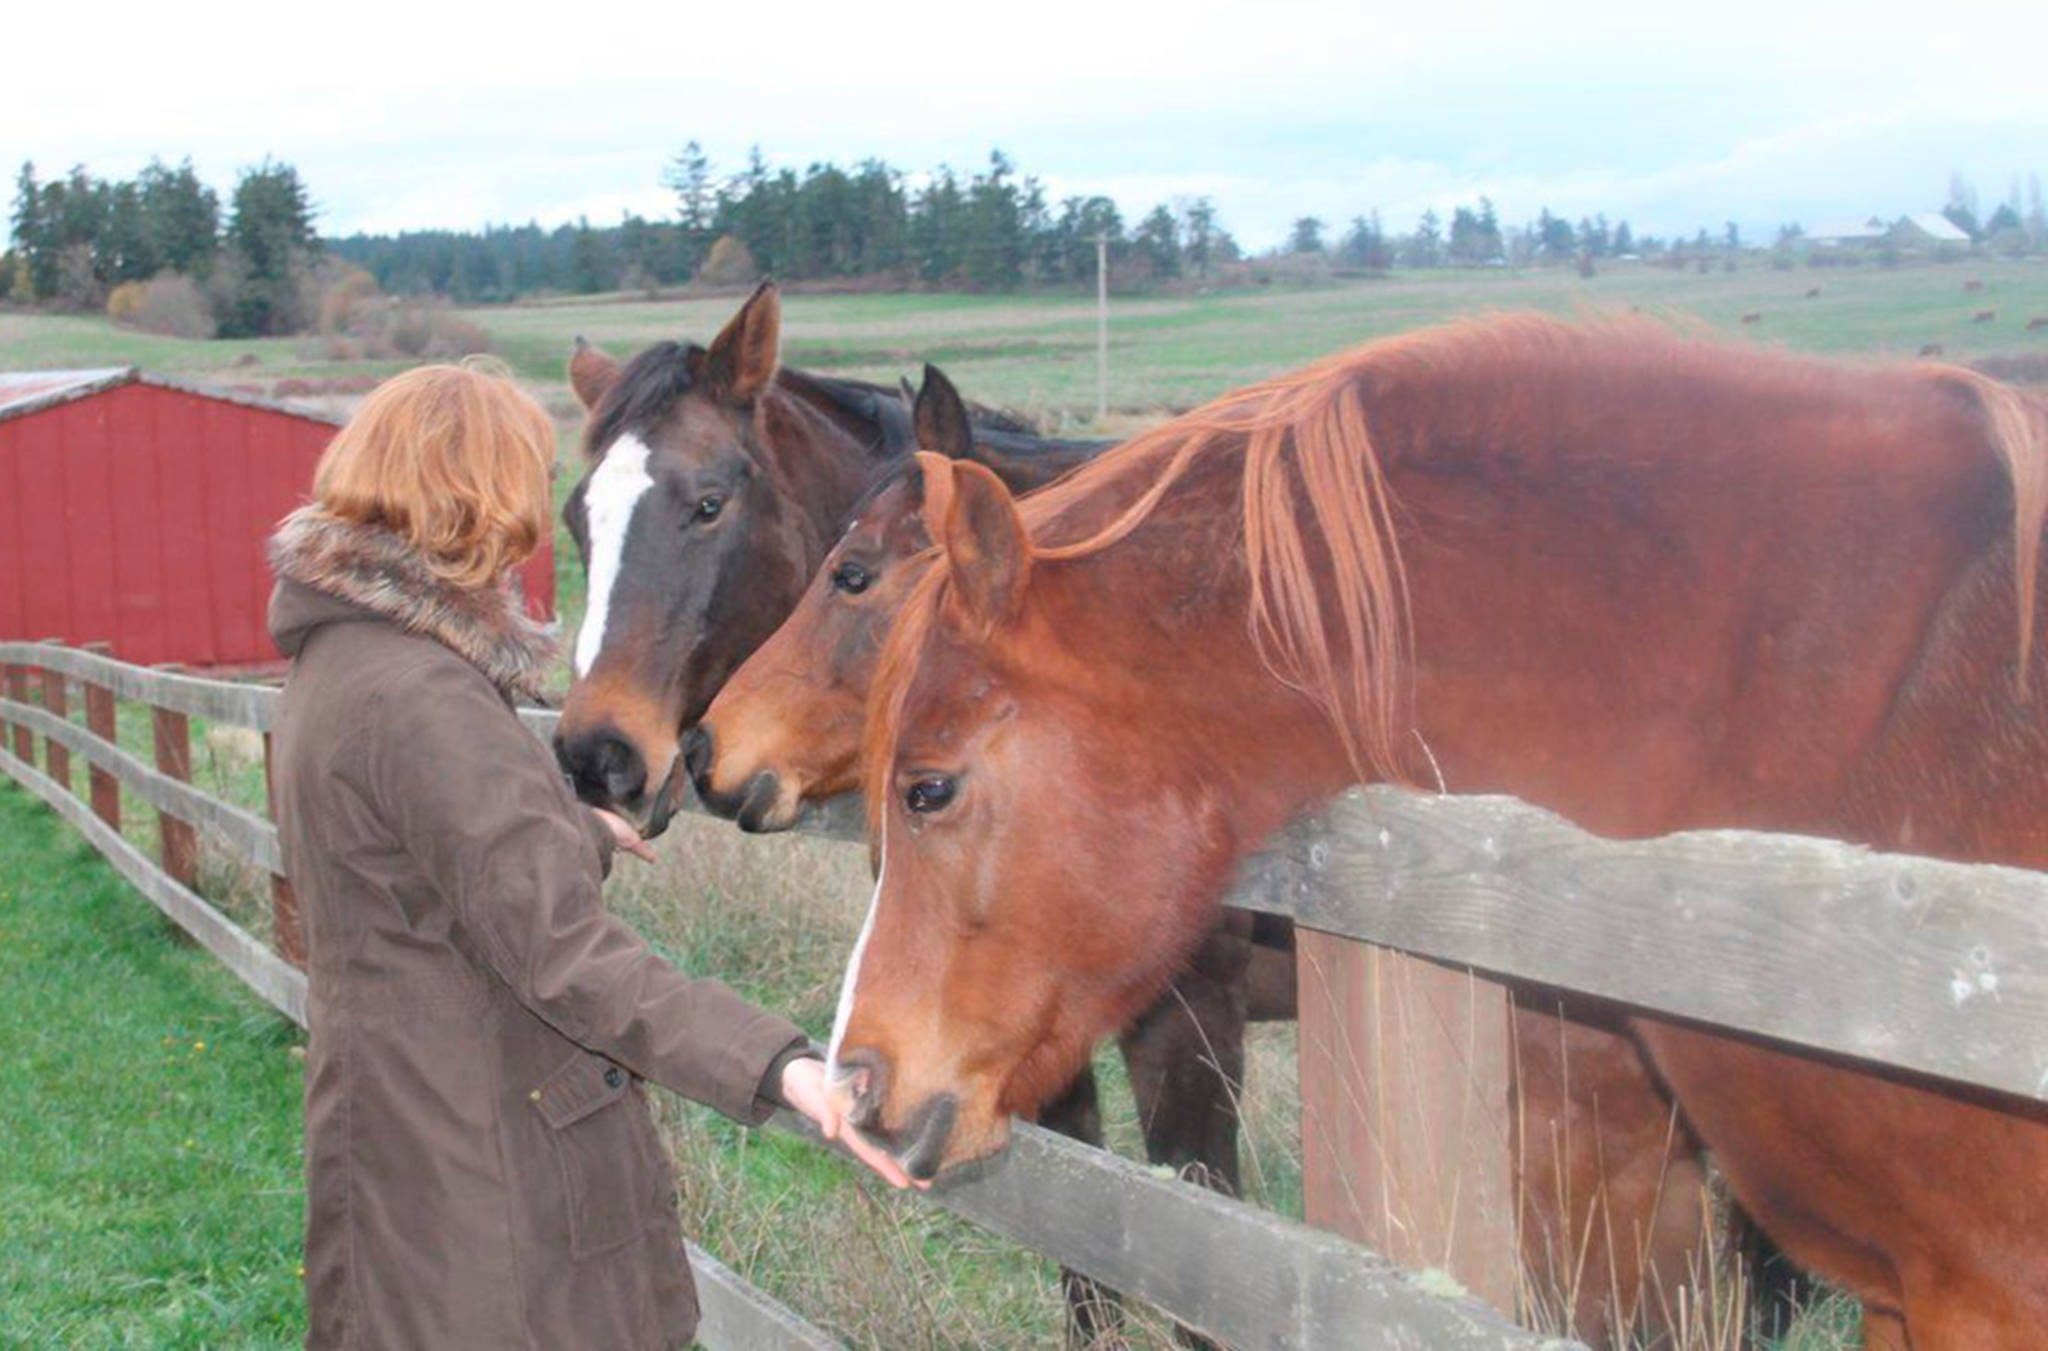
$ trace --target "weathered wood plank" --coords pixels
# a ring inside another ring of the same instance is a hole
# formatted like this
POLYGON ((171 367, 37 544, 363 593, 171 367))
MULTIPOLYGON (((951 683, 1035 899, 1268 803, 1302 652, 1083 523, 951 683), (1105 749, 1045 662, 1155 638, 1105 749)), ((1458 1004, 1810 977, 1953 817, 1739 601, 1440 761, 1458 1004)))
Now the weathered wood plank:
POLYGON ((1310 1224, 1351 1238, 1405 1268, 1443 1268, 1494 1308, 1512 1313, 1521 1287, 1510 1109, 1510 1014, 1507 991, 1494 982, 1413 956, 1297 927, 1303 1215, 1310 1224))
MULTIPOLYGON (((6 693, 15 704, 26 704, 29 697, 27 669, 11 659, 6 665, 0 667, 0 672, 4 672, 6 693)), ((26 727, 17 723, 12 726, 12 746, 14 757, 25 762, 33 759, 33 736, 26 727)), ((8 648, 17 647, 32 652, 34 644, 9 644, 8 648)))
POLYGON ((1295 916, 1301 924, 1488 972, 1572 989, 1654 1011, 2035 1099, 2048 1095, 2048 873, 1881 854, 1831 840, 1737 831, 1690 832, 1641 841, 1609 841, 1512 798, 1442 798, 1377 787, 1351 791, 1295 826, 1250 863, 1230 903, 1295 916))
POLYGON ((41 709, 0 700, 0 712, 54 741, 61 742, 137 794, 157 810, 215 835, 240 857, 274 872, 283 867, 276 829, 270 822, 156 770, 117 746, 105 742, 74 724, 57 722, 41 709))
POLYGON ((113 829, 93 815, 89 806, 31 767, 12 761, 0 761, 0 768, 76 827, 102 856, 139 891, 273 1007, 303 1027, 306 1023, 306 978, 189 889, 176 882, 113 829))
MULTIPOLYGON (((189 720, 186 714, 167 707, 151 706, 155 765, 160 776, 189 786, 191 764, 189 720)), ((191 824, 175 815, 158 803, 160 857, 165 871, 183 887, 197 890, 197 841, 191 824)))
MULTIPOLYGON (((111 747, 118 739, 117 713, 114 693, 102 683, 87 680, 83 682, 87 729, 92 735, 111 747)), ((89 769, 90 794, 95 816, 118 831, 121 821, 121 801, 119 780, 96 761, 89 769)), ((103 656, 109 648, 105 643, 87 645, 86 650, 103 656)))
MULTIPOLYGON (((41 685, 43 708, 55 719, 68 722, 69 700, 67 680, 62 672, 46 669, 42 672, 41 685)), ((71 784, 71 770, 68 747, 63 740, 45 737, 45 768, 50 777, 68 790, 71 784)))
POLYGON ((746 1281, 691 1241, 685 1244, 696 1281, 701 1316, 695 1342, 709 1351, 832 1351, 844 1345, 807 1322, 782 1303, 746 1281))
POLYGON ((51 647, 36 643, 0 642, 0 662, 36 665, 79 679, 103 684, 117 695, 182 714, 266 730, 273 716, 278 690, 271 686, 209 679, 170 671, 139 667, 75 648, 51 647))
MULTIPOLYGON (((1444 1273, 1413 1274, 1340 1237, 1301 1225, 1021 1122, 1010 1150, 984 1173, 943 1184, 927 1199, 1147 1303, 1235 1348, 1399 1348, 1405 1351, 1565 1351, 1579 1344, 1528 1332, 1464 1293, 1444 1273)), ((779 1111, 776 1124, 816 1140, 807 1121, 779 1111)))
MULTIPOLYGON (((274 941, 278 953, 294 966, 304 968, 307 961, 304 936, 297 899, 291 882, 286 875, 280 858, 276 864, 269 866, 274 941)), ((277 804, 274 777, 274 736, 267 731, 262 734, 266 811, 273 824, 277 818, 277 804)))

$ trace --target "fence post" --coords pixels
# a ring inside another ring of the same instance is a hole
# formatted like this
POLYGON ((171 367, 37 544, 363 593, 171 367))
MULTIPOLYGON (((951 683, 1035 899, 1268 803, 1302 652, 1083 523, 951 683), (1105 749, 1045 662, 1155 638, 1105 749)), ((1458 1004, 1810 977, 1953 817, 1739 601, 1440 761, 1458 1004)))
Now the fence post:
MULTIPOLYGON (((7 695, 13 702, 25 704, 28 700, 28 669, 18 665, 10 664, 5 667, 7 695)), ((13 753, 20 760, 32 764, 34 759, 33 737, 30 729, 23 724, 15 723, 12 728, 13 753)))
MULTIPOLYGON (((88 731, 109 745, 118 744, 116 702, 111 688, 93 680, 82 680, 82 685, 88 731)), ((95 763, 89 771, 91 805, 96 817, 118 831, 121 823, 121 804, 119 780, 95 763)), ((111 644, 103 641, 84 644, 82 651, 102 657, 111 656, 111 644)))
MULTIPOLYGON (((63 672, 44 667, 41 672, 42 699, 45 711, 57 719, 68 719, 68 683, 63 672)), ((45 735, 45 768, 49 776, 67 792, 72 790, 69 749, 55 737, 45 735)), ((45 639, 44 646, 62 646, 62 639, 45 639)))
POLYGON ((1301 926, 1297 930, 1299 969, 1299 1064, 1302 1110, 1304 1211, 1308 1222, 1364 1243, 1406 1268, 1446 1270, 1475 1295, 1512 1316, 1519 1288, 1509 1111, 1510 1015, 1505 989, 1461 970, 1301 926))
MULTIPOLYGON (((306 963, 303 928, 294 890, 288 878, 281 874, 272 873, 271 880, 273 915, 273 941, 278 954, 294 965, 304 969, 306 963)), ((263 735, 264 763, 267 812, 273 823, 277 821, 273 737, 267 730, 263 735)))
MULTIPOLYGON (((184 713, 152 705, 155 763, 159 773, 188 785, 191 777, 191 756, 188 718, 184 713)), ((197 847, 196 832, 191 824, 159 809, 158 814, 161 854, 164 871, 187 889, 197 890, 197 847)), ((155 668, 174 673, 183 670, 181 666, 171 664, 155 668)))

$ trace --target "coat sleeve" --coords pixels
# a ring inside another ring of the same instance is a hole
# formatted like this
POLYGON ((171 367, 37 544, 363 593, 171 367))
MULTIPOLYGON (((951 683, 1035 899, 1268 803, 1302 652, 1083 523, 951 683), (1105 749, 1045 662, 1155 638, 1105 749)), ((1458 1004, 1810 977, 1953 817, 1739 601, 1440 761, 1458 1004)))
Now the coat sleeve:
POLYGON ((547 753, 515 719, 480 673, 434 660, 405 680, 392 680, 364 749, 364 793, 456 917, 473 955, 504 982, 520 1002, 570 1039, 650 1079, 751 1125, 765 1119, 775 1105, 758 1092, 769 1069, 806 1038, 793 1023, 747 1004, 720 982, 686 978, 603 906, 600 891, 610 845, 600 822, 569 795, 547 753))

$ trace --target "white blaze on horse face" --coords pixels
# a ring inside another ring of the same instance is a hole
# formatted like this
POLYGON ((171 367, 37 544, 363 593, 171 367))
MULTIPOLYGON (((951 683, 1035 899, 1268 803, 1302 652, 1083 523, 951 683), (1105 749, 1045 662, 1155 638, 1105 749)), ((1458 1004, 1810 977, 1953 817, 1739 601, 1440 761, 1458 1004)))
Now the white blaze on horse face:
POLYGON ((620 569, 628 529, 637 503, 654 483, 646 468, 651 452, 646 443, 630 434, 616 440, 592 472, 585 493, 586 533, 589 550, 588 596, 586 610, 574 652, 575 673, 579 678, 588 674, 602 648, 612 594, 620 569))
POLYGON ((844 1038, 853 1008, 855 991, 865 950, 873 929, 886 875, 887 859, 885 810, 880 825, 879 864, 875 889, 861 930, 850 956, 835 1014, 835 1021, 829 1044, 826 1064, 828 1080, 841 1078, 840 1057, 844 1038))

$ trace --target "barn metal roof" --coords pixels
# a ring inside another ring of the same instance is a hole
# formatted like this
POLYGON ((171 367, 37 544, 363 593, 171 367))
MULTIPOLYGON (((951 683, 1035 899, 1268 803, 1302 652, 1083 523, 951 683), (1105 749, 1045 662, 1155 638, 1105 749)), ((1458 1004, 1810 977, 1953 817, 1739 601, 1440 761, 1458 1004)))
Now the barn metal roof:
POLYGON ((0 372, 0 420, 14 418, 135 382, 337 426, 343 420, 325 411, 274 400, 242 391, 145 373, 135 366, 105 368, 0 372))
POLYGON ((0 418, 16 416, 113 387, 134 378, 137 372, 133 367, 0 372, 0 418))

